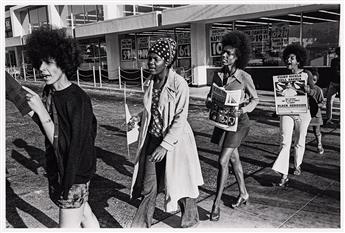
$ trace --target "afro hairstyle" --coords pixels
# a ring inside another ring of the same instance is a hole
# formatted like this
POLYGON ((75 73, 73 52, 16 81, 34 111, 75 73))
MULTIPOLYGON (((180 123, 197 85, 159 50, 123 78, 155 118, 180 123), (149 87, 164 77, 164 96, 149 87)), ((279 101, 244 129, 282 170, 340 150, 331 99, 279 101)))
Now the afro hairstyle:
POLYGON ((236 63, 235 64, 237 68, 244 69, 248 63, 251 51, 250 40, 248 36, 243 32, 235 30, 227 33, 223 35, 221 42, 224 48, 226 46, 231 46, 235 48, 235 52, 237 57, 236 63))
POLYGON ((82 62, 81 51, 76 40, 66 35, 66 29, 55 29, 49 25, 44 25, 33 31, 28 37, 26 44, 26 50, 29 60, 32 64, 34 68, 39 69, 42 61, 49 62, 53 59, 58 67, 65 73, 68 78, 71 78, 81 63, 82 62))
POLYGON ((294 54, 295 55, 297 60, 299 63, 299 68, 303 68, 306 64, 307 60, 307 53, 305 48, 299 44, 290 44, 284 49, 283 54, 283 58, 284 62, 287 62, 288 57, 290 54, 294 54))

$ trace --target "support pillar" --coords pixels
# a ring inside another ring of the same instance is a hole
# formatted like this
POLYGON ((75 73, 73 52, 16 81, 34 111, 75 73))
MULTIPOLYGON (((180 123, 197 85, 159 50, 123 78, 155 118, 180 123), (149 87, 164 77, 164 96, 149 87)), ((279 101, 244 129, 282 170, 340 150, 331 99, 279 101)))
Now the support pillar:
POLYGON ((205 86, 207 83, 207 52, 206 45, 207 41, 206 32, 206 25, 203 23, 192 23, 191 26, 191 61, 193 72, 193 76, 194 76, 192 85, 199 86, 205 86))

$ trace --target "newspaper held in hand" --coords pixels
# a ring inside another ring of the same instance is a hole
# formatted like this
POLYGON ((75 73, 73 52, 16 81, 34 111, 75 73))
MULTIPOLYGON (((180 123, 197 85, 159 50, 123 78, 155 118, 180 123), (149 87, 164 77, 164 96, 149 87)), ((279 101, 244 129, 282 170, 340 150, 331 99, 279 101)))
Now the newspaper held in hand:
POLYGON ((238 119, 235 114, 239 107, 240 100, 241 94, 241 90, 237 90, 229 91, 224 89, 224 87, 220 87, 213 83, 211 94, 211 106, 209 116, 210 122, 217 127, 227 131, 237 131, 238 119))
POLYGON ((300 113, 306 113, 308 110, 308 102, 307 95, 304 90, 304 87, 307 83, 307 79, 308 77, 306 73, 297 74, 283 75, 273 76, 274 91, 275 97, 276 115, 296 115, 300 113))
MULTIPOLYGON (((139 131, 139 127, 137 123, 136 122, 134 128, 129 131, 127 131, 127 145, 129 145, 137 141, 138 139, 139 131)), ((126 124, 128 124, 131 118, 131 113, 130 115, 129 109, 127 104, 125 104, 125 110, 126 124)))

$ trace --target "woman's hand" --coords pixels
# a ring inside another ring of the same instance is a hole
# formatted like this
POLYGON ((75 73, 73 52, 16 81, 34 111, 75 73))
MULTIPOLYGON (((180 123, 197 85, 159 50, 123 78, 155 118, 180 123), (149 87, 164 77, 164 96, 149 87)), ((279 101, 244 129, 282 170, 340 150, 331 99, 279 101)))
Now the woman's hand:
POLYGON ((309 94, 311 89, 309 85, 305 85, 300 89, 296 89, 296 92, 299 94, 309 94))
POLYGON ((154 151, 151 155, 149 161, 154 162, 158 162, 162 161, 162 160, 165 156, 167 152, 167 151, 168 150, 163 147, 159 145, 154 151))
POLYGON ((132 116, 127 124, 125 123, 124 122, 121 126, 121 128, 127 132, 132 130, 139 121, 140 123, 140 117, 138 116, 132 116))
POLYGON ((23 89, 27 91, 28 93, 26 95, 26 99, 30 107, 33 111, 39 115, 42 111, 46 111, 42 101, 39 95, 30 89, 30 88, 23 86, 23 89))
POLYGON ((209 110, 211 108, 212 104, 211 97, 207 97, 205 101, 206 106, 209 110))

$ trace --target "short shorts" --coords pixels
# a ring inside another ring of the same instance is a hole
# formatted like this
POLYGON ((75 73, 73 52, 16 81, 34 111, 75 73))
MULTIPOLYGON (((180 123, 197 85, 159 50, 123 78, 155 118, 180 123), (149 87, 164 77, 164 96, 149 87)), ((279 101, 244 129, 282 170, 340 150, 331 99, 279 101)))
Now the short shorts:
POLYGON ((68 193, 67 199, 63 199, 63 192, 61 192, 57 185, 54 185, 50 184, 49 187, 49 194, 52 201, 60 208, 65 209, 78 208, 88 201, 89 191, 89 185, 90 181, 89 181, 85 184, 73 184, 69 190, 68 193))

